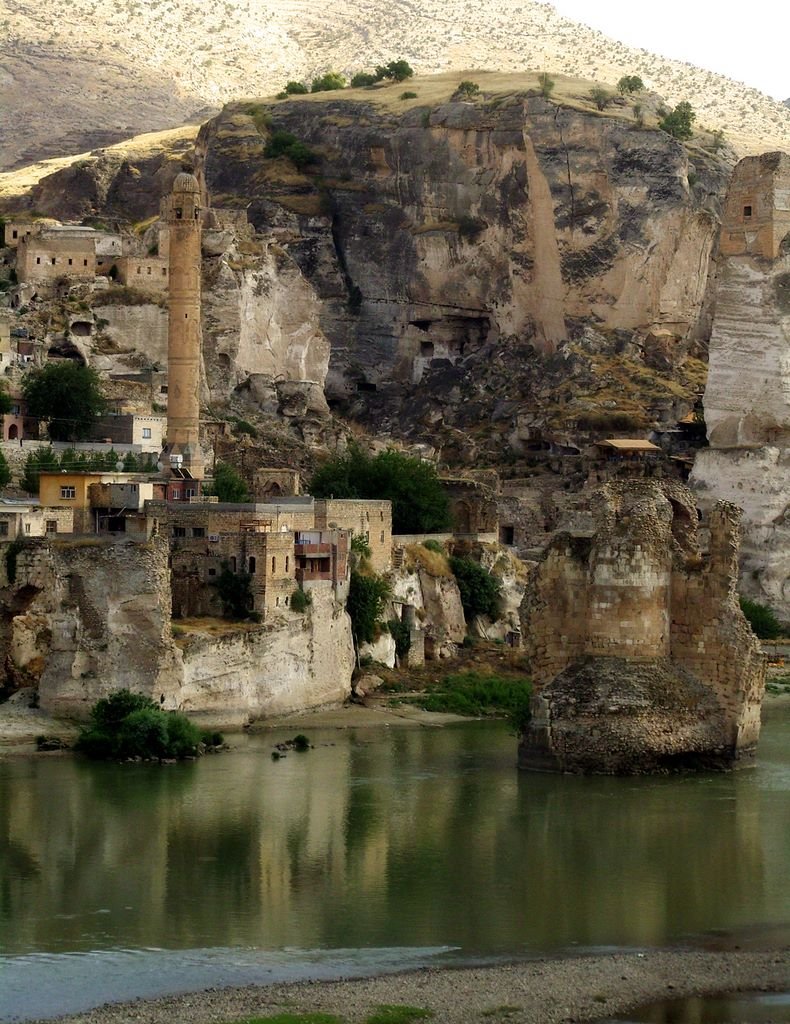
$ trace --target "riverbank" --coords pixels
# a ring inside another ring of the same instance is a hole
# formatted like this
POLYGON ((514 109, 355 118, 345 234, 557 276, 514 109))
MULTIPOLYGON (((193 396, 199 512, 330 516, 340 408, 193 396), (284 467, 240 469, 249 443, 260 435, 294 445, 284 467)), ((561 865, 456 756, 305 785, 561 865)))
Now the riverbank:
POLYGON ((351 1024, 360 1024, 382 1005, 402 1004, 431 1011, 434 1024, 467 1024, 472 1021, 506 1021, 510 1024, 563 1024, 601 1020, 652 1000, 735 991, 786 991, 790 986, 790 948, 781 946, 771 950, 718 952, 704 951, 656 951, 598 956, 546 959, 474 968, 426 969, 410 973, 347 981, 302 983, 215 990, 128 1004, 109 1005, 61 1019, 69 1024, 219 1024, 253 1017, 265 1019, 276 1014, 330 1013, 351 1024))

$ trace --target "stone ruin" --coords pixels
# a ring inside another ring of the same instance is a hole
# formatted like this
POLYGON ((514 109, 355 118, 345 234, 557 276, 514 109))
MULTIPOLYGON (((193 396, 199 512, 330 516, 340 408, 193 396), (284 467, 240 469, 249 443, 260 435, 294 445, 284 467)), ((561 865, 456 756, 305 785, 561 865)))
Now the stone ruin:
POLYGON ((533 678, 532 718, 519 745, 519 767, 533 770, 612 774, 729 767, 754 752, 760 731, 760 711, 765 682, 765 659, 740 607, 736 591, 741 510, 721 501, 710 512, 708 551, 700 550, 701 529, 692 493, 680 483, 632 480, 608 483, 594 493, 586 506, 555 538, 531 573, 520 611, 533 678))

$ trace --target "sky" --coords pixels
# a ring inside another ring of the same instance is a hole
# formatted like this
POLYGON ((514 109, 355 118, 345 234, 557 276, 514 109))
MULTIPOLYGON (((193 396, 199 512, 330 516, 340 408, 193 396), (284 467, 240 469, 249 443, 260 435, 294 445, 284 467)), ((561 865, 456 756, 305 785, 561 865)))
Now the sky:
POLYGON ((623 42, 668 57, 688 62, 746 83, 780 100, 790 98, 790 63, 787 58, 788 40, 790 33, 790 4, 785 0, 752 0, 745 4, 736 4, 730 0, 660 0, 656 3, 646 3, 639 0, 550 0, 559 13, 597 29, 623 42))

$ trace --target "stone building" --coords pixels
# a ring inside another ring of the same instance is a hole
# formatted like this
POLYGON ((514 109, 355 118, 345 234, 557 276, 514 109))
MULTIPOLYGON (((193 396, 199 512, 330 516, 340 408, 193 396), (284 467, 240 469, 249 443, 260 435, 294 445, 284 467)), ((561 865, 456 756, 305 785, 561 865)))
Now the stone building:
POLYGON ((32 537, 40 537, 73 532, 73 513, 71 509, 42 507, 36 499, 20 499, 0 498, 0 542, 11 542, 19 538, 32 537))
POLYGON ((138 446, 143 453, 155 454, 161 452, 166 426, 165 416, 124 413, 125 414, 108 415, 97 418, 92 425, 92 437, 118 444, 138 446))
POLYGON ((96 272, 95 231, 91 228, 69 225, 51 225, 20 237, 17 248, 17 277, 20 285, 29 285, 51 289, 58 280, 65 277, 80 280, 93 280, 96 272))
POLYGON ((709 515, 710 549, 704 554, 699 547, 697 512, 691 492, 678 483, 633 480, 607 484, 593 495, 588 509, 576 515, 556 536, 532 573, 522 605, 522 625, 533 677, 532 719, 520 742, 519 765, 530 769, 612 773, 727 766, 753 752, 759 735, 765 668, 761 648, 741 612, 737 596, 740 511, 722 502, 709 515))
POLYGON ((117 258, 113 263, 117 271, 117 281, 122 285, 156 293, 167 293, 169 282, 169 259, 163 256, 147 256, 125 255, 117 258))
POLYGON ((347 531, 353 536, 363 537, 371 551, 370 565, 378 572, 386 571, 391 566, 392 554, 392 506, 389 500, 345 499, 315 499, 315 513, 314 528, 318 530, 329 530, 338 529, 347 531))
POLYGON ((725 202, 719 252, 726 257, 747 255, 772 260, 790 254, 790 156, 779 151, 746 158, 738 164, 730 184, 725 202))
POLYGON ((275 501, 282 497, 299 495, 301 491, 300 473, 295 470, 279 468, 261 468, 256 470, 253 475, 253 491, 255 500, 264 502, 275 501))

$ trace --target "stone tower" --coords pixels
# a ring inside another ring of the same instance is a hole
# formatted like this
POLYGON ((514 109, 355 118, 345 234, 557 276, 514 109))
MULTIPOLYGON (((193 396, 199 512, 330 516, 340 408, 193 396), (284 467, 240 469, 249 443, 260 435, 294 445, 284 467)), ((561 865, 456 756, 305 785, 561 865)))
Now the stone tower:
MULTIPOLYGON (((181 172, 175 179, 171 194, 166 198, 164 215, 169 231, 169 309, 168 354, 167 442, 161 461, 171 476, 201 481, 205 473, 199 439, 199 415, 201 336, 201 228, 202 216, 200 188, 195 176, 181 172)), ((199 493, 199 482, 194 492, 199 493)))

